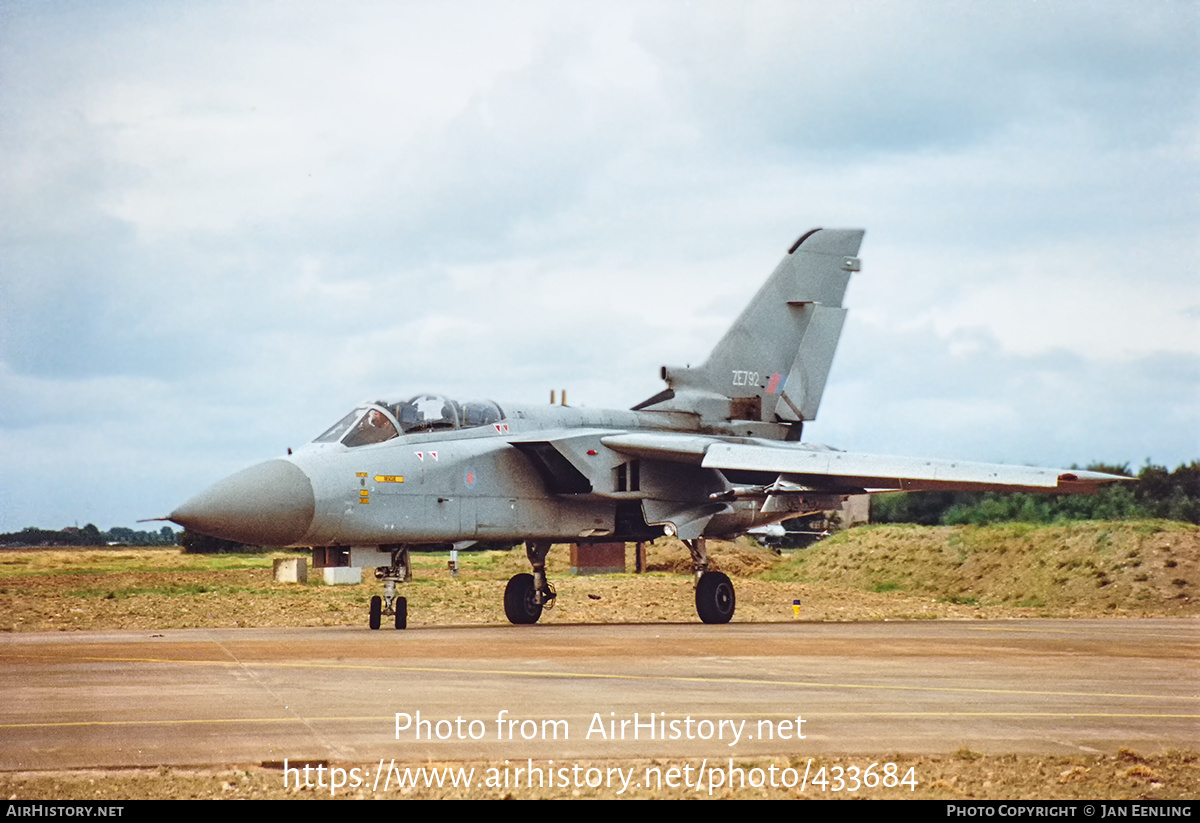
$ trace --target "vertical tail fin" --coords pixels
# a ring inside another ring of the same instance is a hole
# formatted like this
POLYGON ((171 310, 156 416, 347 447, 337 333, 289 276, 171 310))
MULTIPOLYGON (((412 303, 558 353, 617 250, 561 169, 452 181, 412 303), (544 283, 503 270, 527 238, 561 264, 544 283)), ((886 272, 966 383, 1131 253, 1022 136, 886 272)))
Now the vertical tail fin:
POLYGON ((791 423, 815 419, 846 312, 841 305, 850 274, 861 267, 857 255, 865 231, 813 229, 798 240, 711 353, 704 364, 695 368, 662 368, 669 391, 639 407, 698 411, 705 417, 714 415, 730 419, 791 423))

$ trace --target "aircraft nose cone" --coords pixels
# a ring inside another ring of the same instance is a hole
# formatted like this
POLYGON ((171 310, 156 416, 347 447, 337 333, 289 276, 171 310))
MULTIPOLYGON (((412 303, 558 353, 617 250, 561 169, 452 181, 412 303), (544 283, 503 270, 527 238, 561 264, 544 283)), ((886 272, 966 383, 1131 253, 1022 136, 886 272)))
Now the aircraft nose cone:
POLYGON ((293 463, 283 460, 273 460, 251 467, 223 479, 189 500, 170 514, 168 519, 193 531, 210 536, 253 545, 270 546, 290 545, 299 540, 309 530, 315 511, 315 499, 311 483, 307 475, 293 463))

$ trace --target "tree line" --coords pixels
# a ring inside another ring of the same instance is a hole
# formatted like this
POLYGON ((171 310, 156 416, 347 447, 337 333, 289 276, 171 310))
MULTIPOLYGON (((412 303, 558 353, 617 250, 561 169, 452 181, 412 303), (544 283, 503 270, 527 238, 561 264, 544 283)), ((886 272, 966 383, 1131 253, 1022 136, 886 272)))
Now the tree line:
MULTIPOLYGON (((1137 482, 1106 485, 1096 495, 1045 495, 1024 493, 922 492, 874 495, 871 501, 871 523, 911 523, 923 525, 983 525, 1002 522, 1046 523, 1076 520, 1164 519, 1200 524, 1200 462, 1194 461, 1169 472, 1164 466, 1146 465, 1136 474, 1137 482)), ((1134 477, 1128 465, 1091 464, 1086 469, 1124 476, 1134 477)))
POLYGON ((170 526, 164 526, 157 531, 135 530, 124 527, 113 527, 107 531, 103 531, 93 524, 89 523, 83 527, 70 527, 57 531, 28 527, 18 532, 0 533, 0 546, 11 547, 103 546, 108 545, 147 546, 177 546, 177 534, 170 526))

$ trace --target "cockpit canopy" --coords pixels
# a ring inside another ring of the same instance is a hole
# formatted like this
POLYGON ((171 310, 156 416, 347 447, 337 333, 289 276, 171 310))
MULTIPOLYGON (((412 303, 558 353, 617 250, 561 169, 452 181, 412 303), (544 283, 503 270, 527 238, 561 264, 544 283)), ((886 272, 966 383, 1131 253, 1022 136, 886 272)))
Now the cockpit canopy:
POLYGON ((401 435, 472 428, 499 423, 505 416, 497 403, 486 400, 457 401, 439 395, 419 394, 404 402, 378 401, 355 409, 312 442, 323 443, 340 442, 348 448, 383 442, 401 435))

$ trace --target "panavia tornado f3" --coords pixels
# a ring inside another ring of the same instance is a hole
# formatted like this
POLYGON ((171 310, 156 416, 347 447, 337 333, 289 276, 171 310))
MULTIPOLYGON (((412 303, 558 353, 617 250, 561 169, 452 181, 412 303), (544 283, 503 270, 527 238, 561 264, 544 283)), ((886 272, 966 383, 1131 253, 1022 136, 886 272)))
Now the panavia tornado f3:
POLYGON ((704 623, 728 623, 735 611, 735 591, 729 576, 709 568, 706 539, 727 538, 807 513, 840 508, 851 495, 902 490, 958 490, 1086 493, 1123 478, 1097 472, 862 454, 801 442, 802 423, 815 418, 846 314, 843 298, 850 276, 859 270, 862 230, 814 230, 800 237, 704 363, 696 368, 662 367, 666 389, 626 411, 508 403, 425 394, 363 404, 292 455, 258 464, 220 481, 177 508, 166 518, 200 534, 261 546, 339 547, 350 551, 350 566, 373 567, 385 593, 371 599, 369 625, 376 630, 385 614, 401 629, 407 625, 407 604, 395 585, 411 579, 409 551, 493 541, 524 542, 533 572, 512 576, 503 595, 506 615, 513 624, 534 624, 556 596, 544 568, 552 543, 631 542, 676 535, 690 548, 694 569, 696 610, 704 623))

